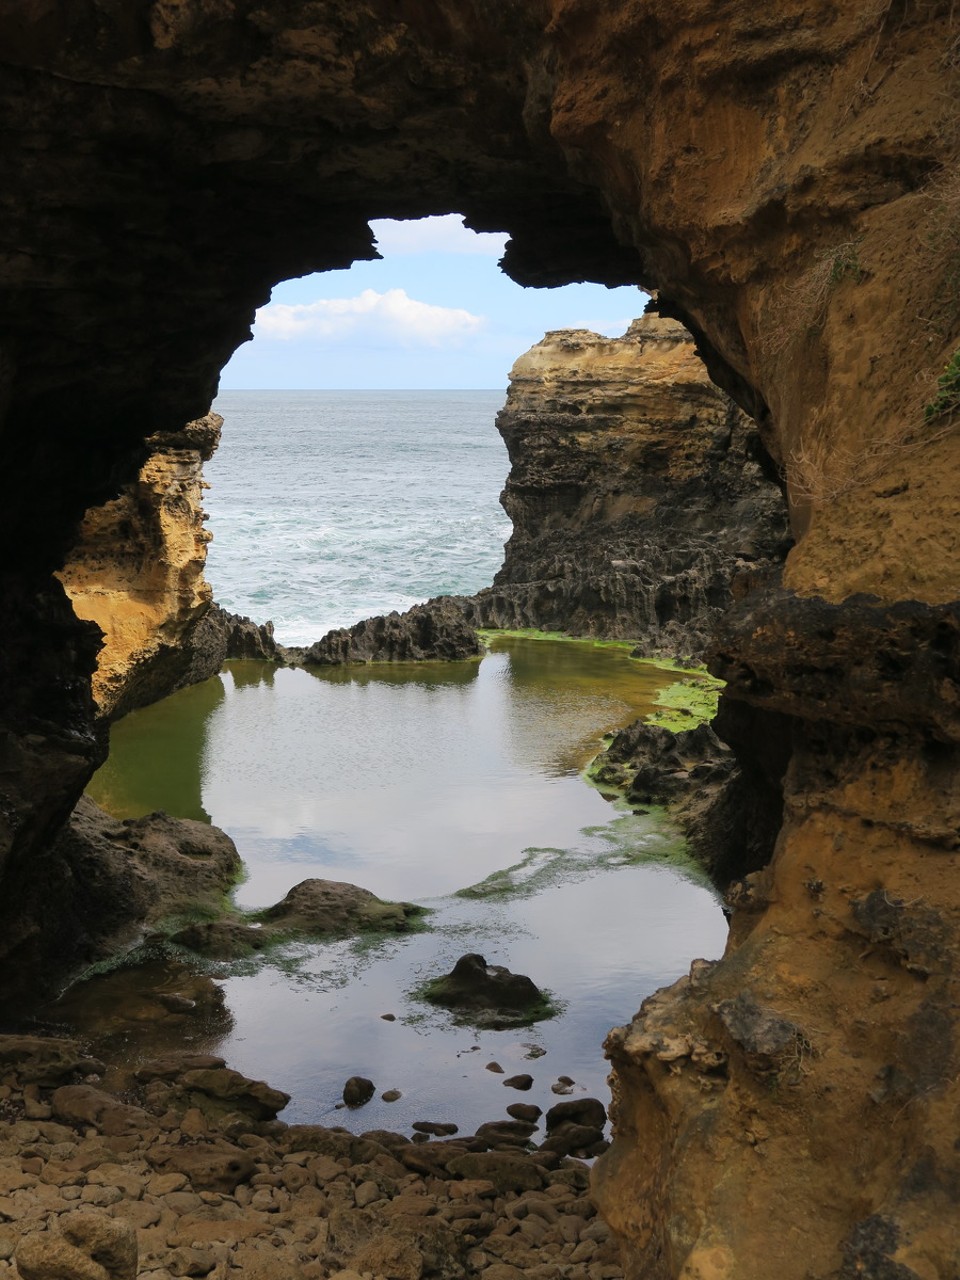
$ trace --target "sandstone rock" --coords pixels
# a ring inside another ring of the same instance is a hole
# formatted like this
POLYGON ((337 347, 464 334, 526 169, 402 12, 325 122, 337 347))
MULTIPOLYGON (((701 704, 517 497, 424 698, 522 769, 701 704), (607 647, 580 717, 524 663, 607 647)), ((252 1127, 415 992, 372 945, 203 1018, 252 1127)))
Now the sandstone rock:
POLYGON ((649 314, 633 322, 622 338, 606 338, 585 330, 553 331, 513 364, 506 405, 496 419, 512 463, 501 502, 515 526, 493 586, 473 597, 466 614, 477 626, 526 627, 639 640, 645 653, 700 654, 719 612, 733 600, 732 584, 737 572, 780 564, 789 546, 784 500, 756 461, 764 453, 755 425, 711 382, 690 334, 674 321, 649 314))
POLYGON ((544 1184, 544 1174, 534 1163, 512 1154, 490 1153, 470 1153, 455 1157, 449 1163, 448 1167, 451 1174, 468 1179, 486 1180, 493 1183, 501 1194, 540 1189, 544 1184))
POLYGON ((212 413, 187 425, 181 432, 155 434, 146 444, 151 453, 135 480, 110 502, 87 510, 71 553, 60 574, 78 616, 95 622, 105 634, 94 680, 94 693, 101 715, 114 719, 187 685, 207 678, 219 670, 223 658, 191 649, 191 636, 210 604, 212 592, 203 576, 210 533, 204 528, 202 464, 211 457, 219 441, 222 418, 212 413))
MULTIPOLYGON (((173 1173, 185 1175, 191 1185, 196 1188, 232 1194, 240 1184, 248 1181, 256 1169, 255 1163, 248 1153, 239 1148, 223 1143, 170 1149, 154 1148, 147 1152, 147 1157, 155 1166, 173 1173)), ((165 1193, 168 1197, 176 1191, 165 1193)))
POLYGON ((135 1280, 138 1262, 137 1240, 135 1231, 128 1223, 91 1212, 77 1212, 61 1215, 57 1231, 24 1237, 16 1249, 17 1268, 22 1280, 135 1280))
POLYGON ((67 1123, 92 1125, 107 1133, 116 1135, 149 1128, 155 1124, 154 1118, 140 1108, 124 1104, 102 1090, 86 1084, 60 1086, 50 1097, 54 1115, 67 1123))
POLYGON ((509 229, 504 269, 526 284, 639 281, 660 289, 659 308, 690 323, 713 376, 754 415, 765 447, 759 462, 783 471, 796 541, 785 572, 793 603, 766 588, 718 644, 714 666, 731 680, 728 702, 791 717, 785 813, 760 910, 734 917, 725 960, 671 995, 673 1035, 704 1042, 717 1033, 716 1007, 746 987, 824 1040, 786 1104, 754 1083, 736 1050, 721 1081, 632 1055, 629 1035, 613 1049, 624 1140, 597 1183, 635 1275, 702 1264, 712 1244, 677 1206, 691 1200, 741 1280, 777 1275, 784 1280, 866 1266, 957 1273, 956 1236, 936 1171, 953 1169, 959 1066, 955 1024, 956 880, 943 870, 956 836, 957 436, 951 417, 924 418, 956 342, 956 71, 948 7, 929 4, 776 6, 688 4, 412 5, 243 6, 155 3, 132 23, 124 5, 12 7, 2 20, 6 160, 2 217, 0 548, 6 626, 0 656, 0 986, 4 998, 32 996, 57 963, 77 961, 97 898, 56 850, 55 837, 107 747, 89 695, 99 629, 76 618, 52 572, 66 561, 82 515, 137 479, 147 436, 175 430, 207 409, 221 368, 275 281, 372 253, 366 217, 458 207, 477 226, 509 229), (849 906, 879 890, 905 905, 919 899, 946 923, 939 964, 924 979, 864 935, 849 906), (909 1099, 868 1102, 885 1067, 908 1081, 909 1099), (743 1136, 745 1096, 770 1134, 763 1157, 743 1136), (877 1219, 897 1237, 895 1254, 860 1224, 877 1219), (877 986, 892 992, 874 1017, 877 986))
POLYGON ((58 1085, 73 1081, 79 1076, 102 1072, 105 1068, 103 1063, 88 1056, 80 1042, 63 1038, 26 1035, 0 1035, 0 1077, 13 1073, 23 1085, 32 1082, 44 1085, 58 1085))
POLYGON ((250 1079, 240 1073, 224 1067, 186 1070, 179 1078, 181 1085, 193 1095, 199 1093, 202 1097, 198 1104, 205 1115, 211 1110, 203 1099, 209 1099, 220 1106, 213 1108, 216 1113, 223 1111, 240 1111, 259 1121, 272 1119, 290 1102, 290 1095, 275 1089, 264 1082, 250 1079))

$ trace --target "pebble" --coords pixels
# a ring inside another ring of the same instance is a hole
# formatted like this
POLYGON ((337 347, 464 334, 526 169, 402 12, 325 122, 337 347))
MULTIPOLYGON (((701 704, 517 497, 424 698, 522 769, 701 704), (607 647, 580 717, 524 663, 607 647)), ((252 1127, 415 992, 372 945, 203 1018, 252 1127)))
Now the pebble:
MULTIPOLYGON (((506 1107, 511 1120, 495 1120, 462 1140, 451 1122, 417 1121, 414 1144, 403 1136, 375 1129, 363 1140, 338 1130, 275 1126, 203 1106, 194 1089, 177 1090, 177 1076, 168 1072, 160 1082, 148 1081, 139 1100, 148 1111, 118 1103, 103 1113, 130 1117, 130 1129, 104 1134, 97 1123, 84 1125, 84 1137, 71 1128, 42 1121, 0 1122, 0 1280, 17 1280, 13 1260, 21 1240, 56 1248, 60 1226, 73 1215, 139 1247, 138 1280, 288 1280, 368 1280, 422 1276, 428 1258, 450 1254, 452 1273, 473 1280, 622 1280, 617 1243, 588 1197, 588 1166, 549 1150, 477 1150, 476 1140, 540 1141, 531 1136, 542 1109, 518 1102, 506 1107)), ((9 1110, 22 1115, 23 1090, 9 1083, 9 1110)), ((35 1088, 29 1097, 38 1108, 49 1105, 52 1089, 35 1088)), ((512 1087, 529 1088, 530 1075, 503 1080, 512 1087)))

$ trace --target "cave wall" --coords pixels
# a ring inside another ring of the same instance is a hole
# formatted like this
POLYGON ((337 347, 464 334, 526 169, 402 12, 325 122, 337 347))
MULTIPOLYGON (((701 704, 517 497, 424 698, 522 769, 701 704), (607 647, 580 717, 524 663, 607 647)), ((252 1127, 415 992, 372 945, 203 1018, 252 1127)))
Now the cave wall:
POLYGON ((849 6, 781 0, 763 9, 742 0, 335 0, 320 7, 306 0, 161 0, 133 7, 122 0, 0 0, 4 184, 0 213, 0 558, 7 620, 0 662, 0 956, 13 967, 25 934, 50 924, 19 910, 25 884, 59 874, 50 843, 104 749, 89 694, 98 634, 73 616, 56 578, 85 509, 113 498, 145 461, 144 440, 206 414, 220 369, 277 279, 373 255, 367 218, 462 211, 474 227, 511 232, 504 268, 524 285, 589 279, 658 288, 661 310, 690 327, 714 379, 756 418, 768 453, 784 471, 796 544, 787 561, 784 590, 745 600, 716 645, 730 697, 794 719, 794 753, 786 778, 787 818, 770 868, 738 895, 728 956, 656 998, 610 1045, 617 1075, 619 1137, 597 1178, 604 1210, 625 1240, 631 1277, 955 1276, 960 1169, 954 1139, 960 1059, 956 1038, 957 620, 957 433, 950 415, 924 420, 940 371, 958 343, 957 16, 949 0, 870 0, 849 6))

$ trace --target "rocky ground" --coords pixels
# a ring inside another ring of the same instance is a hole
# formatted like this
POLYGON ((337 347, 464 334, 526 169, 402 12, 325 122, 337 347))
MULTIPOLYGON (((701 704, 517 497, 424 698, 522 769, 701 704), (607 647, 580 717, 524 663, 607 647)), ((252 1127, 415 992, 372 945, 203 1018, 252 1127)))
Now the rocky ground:
POLYGON ((275 1118, 287 1096, 226 1068, 220 1058, 183 1053, 140 1064, 120 1092, 103 1086, 104 1064, 90 1058, 76 1041, 0 1035, 0 1278, 28 1280, 169 1280, 173 1277, 260 1280, 426 1280, 431 1277, 483 1276, 487 1280, 620 1280, 618 1248, 590 1198, 588 1165, 565 1154, 603 1122, 603 1106, 590 1098, 560 1103, 542 1119, 549 1135, 538 1151, 527 1147, 540 1119, 538 1109, 512 1104, 511 1118, 483 1126, 474 1137, 447 1136, 451 1127, 424 1122, 413 1138, 381 1130, 357 1136, 344 1130, 284 1124, 275 1118))

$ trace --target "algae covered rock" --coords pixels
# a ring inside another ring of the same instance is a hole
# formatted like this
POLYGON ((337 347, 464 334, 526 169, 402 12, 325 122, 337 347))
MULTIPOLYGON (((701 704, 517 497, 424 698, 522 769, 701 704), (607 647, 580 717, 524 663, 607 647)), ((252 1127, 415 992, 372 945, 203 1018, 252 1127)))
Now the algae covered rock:
POLYGON ((476 1015, 472 1019, 490 1026, 505 1025, 551 1016, 553 1011, 548 996, 536 986, 528 976, 511 972, 503 966, 489 965, 481 955, 472 953, 460 957, 451 972, 428 983, 422 993, 429 1002, 457 1011, 476 1015))
POLYGON ((412 904, 384 902, 370 891, 348 883, 316 879, 308 879, 294 886, 281 901, 260 914, 260 919, 273 930, 281 930, 290 935, 313 936, 368 930, 405 931, 420 909, 412 904))

